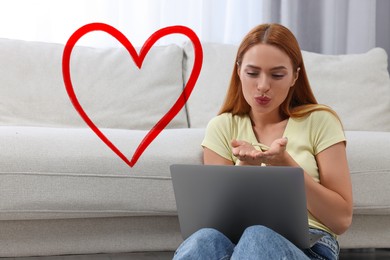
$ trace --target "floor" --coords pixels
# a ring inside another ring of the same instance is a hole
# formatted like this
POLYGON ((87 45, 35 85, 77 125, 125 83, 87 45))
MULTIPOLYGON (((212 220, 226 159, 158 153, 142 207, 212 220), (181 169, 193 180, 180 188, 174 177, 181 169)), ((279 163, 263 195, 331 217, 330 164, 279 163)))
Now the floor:
POLYGON ((390 249, 355 249, 353 250, 341 250, 339 259, 342 260, 389 260, 390 258, 390 249))
POLYGON ((54 256, 42 257, 32 257, 10 258, 0 258, 0 260, 171 260, 173 253, 171 252, 157 252, 155 253, 129 253, 107 254, 83 255, 54 256))
MULTIPOLYGON (((0 260, 168 260, 172 259, 172 252, 158 252, 154 253, 132 253, 110 254, 83 255, 65 256, 32 257, 10 258, 0 258, 0 260)), ((386 260, 390 259, 390 249, 362 249, 358 250, 342 250, 340 256, 340 260, 386 260)))

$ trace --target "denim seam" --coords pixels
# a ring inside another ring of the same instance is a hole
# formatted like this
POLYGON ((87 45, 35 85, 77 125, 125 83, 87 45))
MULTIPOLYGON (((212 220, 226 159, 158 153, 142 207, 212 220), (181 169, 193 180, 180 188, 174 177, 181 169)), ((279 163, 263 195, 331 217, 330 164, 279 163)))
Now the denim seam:
POLYGON ((326 260, 328 259, 324 258, 315 252, 311 249, 308 249, 308 252, 317 259, 320 260, 326 260))
MULTIPOLYGON (((322 246, 327 248, 331 254, 337 258, 339 254, 340 250, 340 247, 337 240, 331 234, 327 232, 322 230, 310 229, 311 232, 316 233, 324 234, 325 236, 320 239, 316 244, 317 245, 322 246)), ((307 253, 311 255, 317 259, 322 259, 326 260, 327 259, 320 255, 312 248, 308 249, 307 248, 307 253)))
POLYGON ((337 254, 338 248, 335 242, 334 244, 333 241, 321 240, 319 241, 318 242, 318 243, 323 245, 327 247, 335 254, 337 254))

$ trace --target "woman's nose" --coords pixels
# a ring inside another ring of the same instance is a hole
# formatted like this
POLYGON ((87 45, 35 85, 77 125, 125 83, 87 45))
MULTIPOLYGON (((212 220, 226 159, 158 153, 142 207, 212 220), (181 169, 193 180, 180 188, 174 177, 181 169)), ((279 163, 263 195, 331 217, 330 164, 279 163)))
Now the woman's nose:
POLYGON ((257 82, 257 90, 262 93, 266 93, 269 89, 270 87, 270 83, 268 78, 266 77, 268 76, 263 75, 261 76, 260 76, 257 82))

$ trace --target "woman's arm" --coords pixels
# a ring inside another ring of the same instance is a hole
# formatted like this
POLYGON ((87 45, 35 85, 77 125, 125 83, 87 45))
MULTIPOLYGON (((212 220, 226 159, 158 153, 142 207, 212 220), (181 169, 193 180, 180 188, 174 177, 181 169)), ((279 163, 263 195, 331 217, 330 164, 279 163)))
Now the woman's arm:
POLYGON ((215 152, 211 150, 206 147, 204 147, 203 154, 204 164, 213 165, 233 165, 233 162, 221 156, 215 152))
POLYGON ((305 174, 305 180, 308 205, 308 209, 311 213, 315 217, 328 227, 335 233, 339 235, 345 232, 351 224, 353 211, 352 185, 348 166, 345 145, 343 141, 330 147, 319 153, 316 157, 320 175, 320 183, 316 183, 308 174, 305 174))
MULTIPOLYGON (((353 211, 352 188, 349 170, 348 166, 345 146, 344 141, 331 146, 318 154, 316 157, 320 175, 320 183, 315 182, 313 178, 305 171, 304 176, 307 199, 307 205, 308 209, 312 215, 329 228, 336 234, 339 235, 345 232, 351 224, 353 211)), ((299 166, 286 151, 286 165, 293 166, 299 166)))

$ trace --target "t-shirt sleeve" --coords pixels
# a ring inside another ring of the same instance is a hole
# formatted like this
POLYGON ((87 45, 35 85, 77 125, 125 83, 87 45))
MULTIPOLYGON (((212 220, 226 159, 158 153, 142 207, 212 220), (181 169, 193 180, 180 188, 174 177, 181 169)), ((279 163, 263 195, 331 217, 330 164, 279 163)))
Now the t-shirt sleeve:
POLYGON ((232 133, 231 118, 228 114, 222 114, 210 120, 207 126, 204 139, 201 145, 215 152, 221 156, 229 160, 233 160, 231 150, 231 142, 232 138, 231 133, 232 133))
POLYGON ((343 128, 341 123, 339 119, 334 115, 329 112, 325 111, 319 111, 313 113, 313 119, 312 126, 313 130, 312 134, 312 138, 314 150, 314 154, 317 154, 331 146, 340 142, 345 142, 346 140, 343 128))

